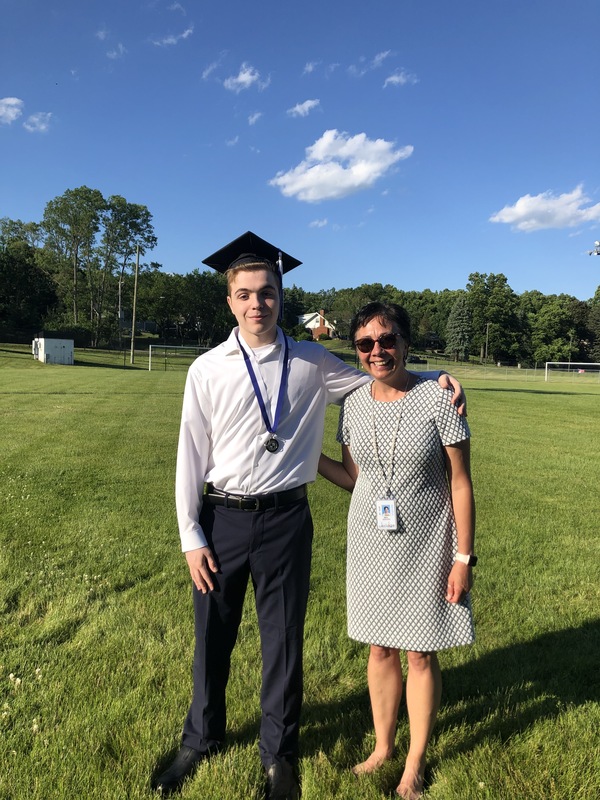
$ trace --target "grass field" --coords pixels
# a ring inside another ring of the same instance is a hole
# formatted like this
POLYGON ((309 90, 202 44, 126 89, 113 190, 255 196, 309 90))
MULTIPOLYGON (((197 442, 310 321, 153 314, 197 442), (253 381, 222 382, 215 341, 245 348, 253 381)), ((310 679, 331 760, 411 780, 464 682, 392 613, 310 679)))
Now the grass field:
MULTIPOLYGON (((78 353, 76 367, 45 366, 33 361, 25 348, 0 347, 0 800, 151 799, 150 776, 175 753, 191 692, 192 620, 190 580, 178 544, 173 498, 174 461, 185 370, 147 371, 147 363, 123 370, 123 361, 107 366, 78 353)), ((477 644, 441 654, 445 695, 431 748, 427 797, 433 800, 594 799, 600 796, 600 558, 598 537, 600 468, 600 384, 543 382, 463 378, 468 393, 478 518, 477 549, 480 558, 473 595, 477 632, 477 644)), ((357 781, 348 769, 373 743, 365 676, 367 648, 348 639, 345 632, 344 582, 346 494, 319 479, 310 491, 316 534, 306 641, 306 674, 301 767, 304 800, 382 800, 397 784, 408 738, 404 709, 398 723, 397 756, 378 776, 357 781)), ((262 798, 263 784, 257 749, 260 667, 256 622, 248 596, 229 687, 229 748, 200 769, 182 792, 182 799, 262 798)), ((328 410, 325 450, 335 455, 336 410, 328 410)))

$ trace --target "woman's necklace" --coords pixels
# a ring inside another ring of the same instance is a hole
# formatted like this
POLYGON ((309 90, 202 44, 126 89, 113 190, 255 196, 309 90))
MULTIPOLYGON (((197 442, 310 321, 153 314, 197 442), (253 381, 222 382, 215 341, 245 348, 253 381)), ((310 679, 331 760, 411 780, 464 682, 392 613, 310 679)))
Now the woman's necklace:
MULTIPOLYGON (((407 372, 406 380, 403 388, 398 391, 406 395, 410 381, 411 377, 411 373, 407 372)), ((376 400, 376 385, 377 381, 375 379, 371 385, 371 395, 373 400, 376 400)), ((402 398, 393 398, 396 399, 404 399, 402 398)))
MULTIPOLYGON (((371 406, 371 417, 373 452, 384 486, 384 496, 376 500, 376 518, 378 530, 394 531, 398 528, 396 502, 391 493, 391 487, 393 476, 394 453, 404 408, 404 404, 400 406, 395 429, 390 446, 387 468, 383 465, 378 444, 375 420, 375 380, 371 385, 371 394, 373 402, 371 406)), ((410 379, 410 373, 407 373, 407 378, 404 387, 401 391, 406 395, 410 379)))

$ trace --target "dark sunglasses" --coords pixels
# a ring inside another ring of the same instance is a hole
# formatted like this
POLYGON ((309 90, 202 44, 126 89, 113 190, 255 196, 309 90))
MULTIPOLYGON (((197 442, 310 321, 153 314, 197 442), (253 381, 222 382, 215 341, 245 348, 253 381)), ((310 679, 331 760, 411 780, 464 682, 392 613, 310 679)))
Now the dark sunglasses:
POLYGON ((394 349, 396 346, 396 341, 400 334, 387 333, 382 335, 375 340, 369 337, 362 338, 354 342, 355 347, 362 353, 370 353, 377 342, 381 348, 387 350, 394 349))

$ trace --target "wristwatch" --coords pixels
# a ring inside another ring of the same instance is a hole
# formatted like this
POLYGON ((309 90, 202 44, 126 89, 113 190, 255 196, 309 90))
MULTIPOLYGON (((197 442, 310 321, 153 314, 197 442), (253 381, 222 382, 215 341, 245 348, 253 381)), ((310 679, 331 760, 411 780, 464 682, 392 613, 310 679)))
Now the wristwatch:
POLYGON ((456 553, 455 560, 472 567, 476 566, 478 560, 477 556, 472 554, 466 555, 467 554, 456 553))

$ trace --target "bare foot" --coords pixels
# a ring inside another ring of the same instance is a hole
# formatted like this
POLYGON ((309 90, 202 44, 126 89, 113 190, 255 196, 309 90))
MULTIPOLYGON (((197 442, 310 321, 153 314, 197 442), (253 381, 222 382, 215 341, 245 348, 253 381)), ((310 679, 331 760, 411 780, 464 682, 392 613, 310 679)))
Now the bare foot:
POLYGON ((395 792, 405 800, 418 800, 423 797, 424 765, 422 770, 418 768, 409 767, 407 764, 399 784, 395 792))
POLYGON ((370 774, 376 771, 387 761, 391 758, 392 754, 390 753, 380 754, 375 751, 363 762, 356 765, 352 768, 352 772, 357 776, 365 774, 370 774))

